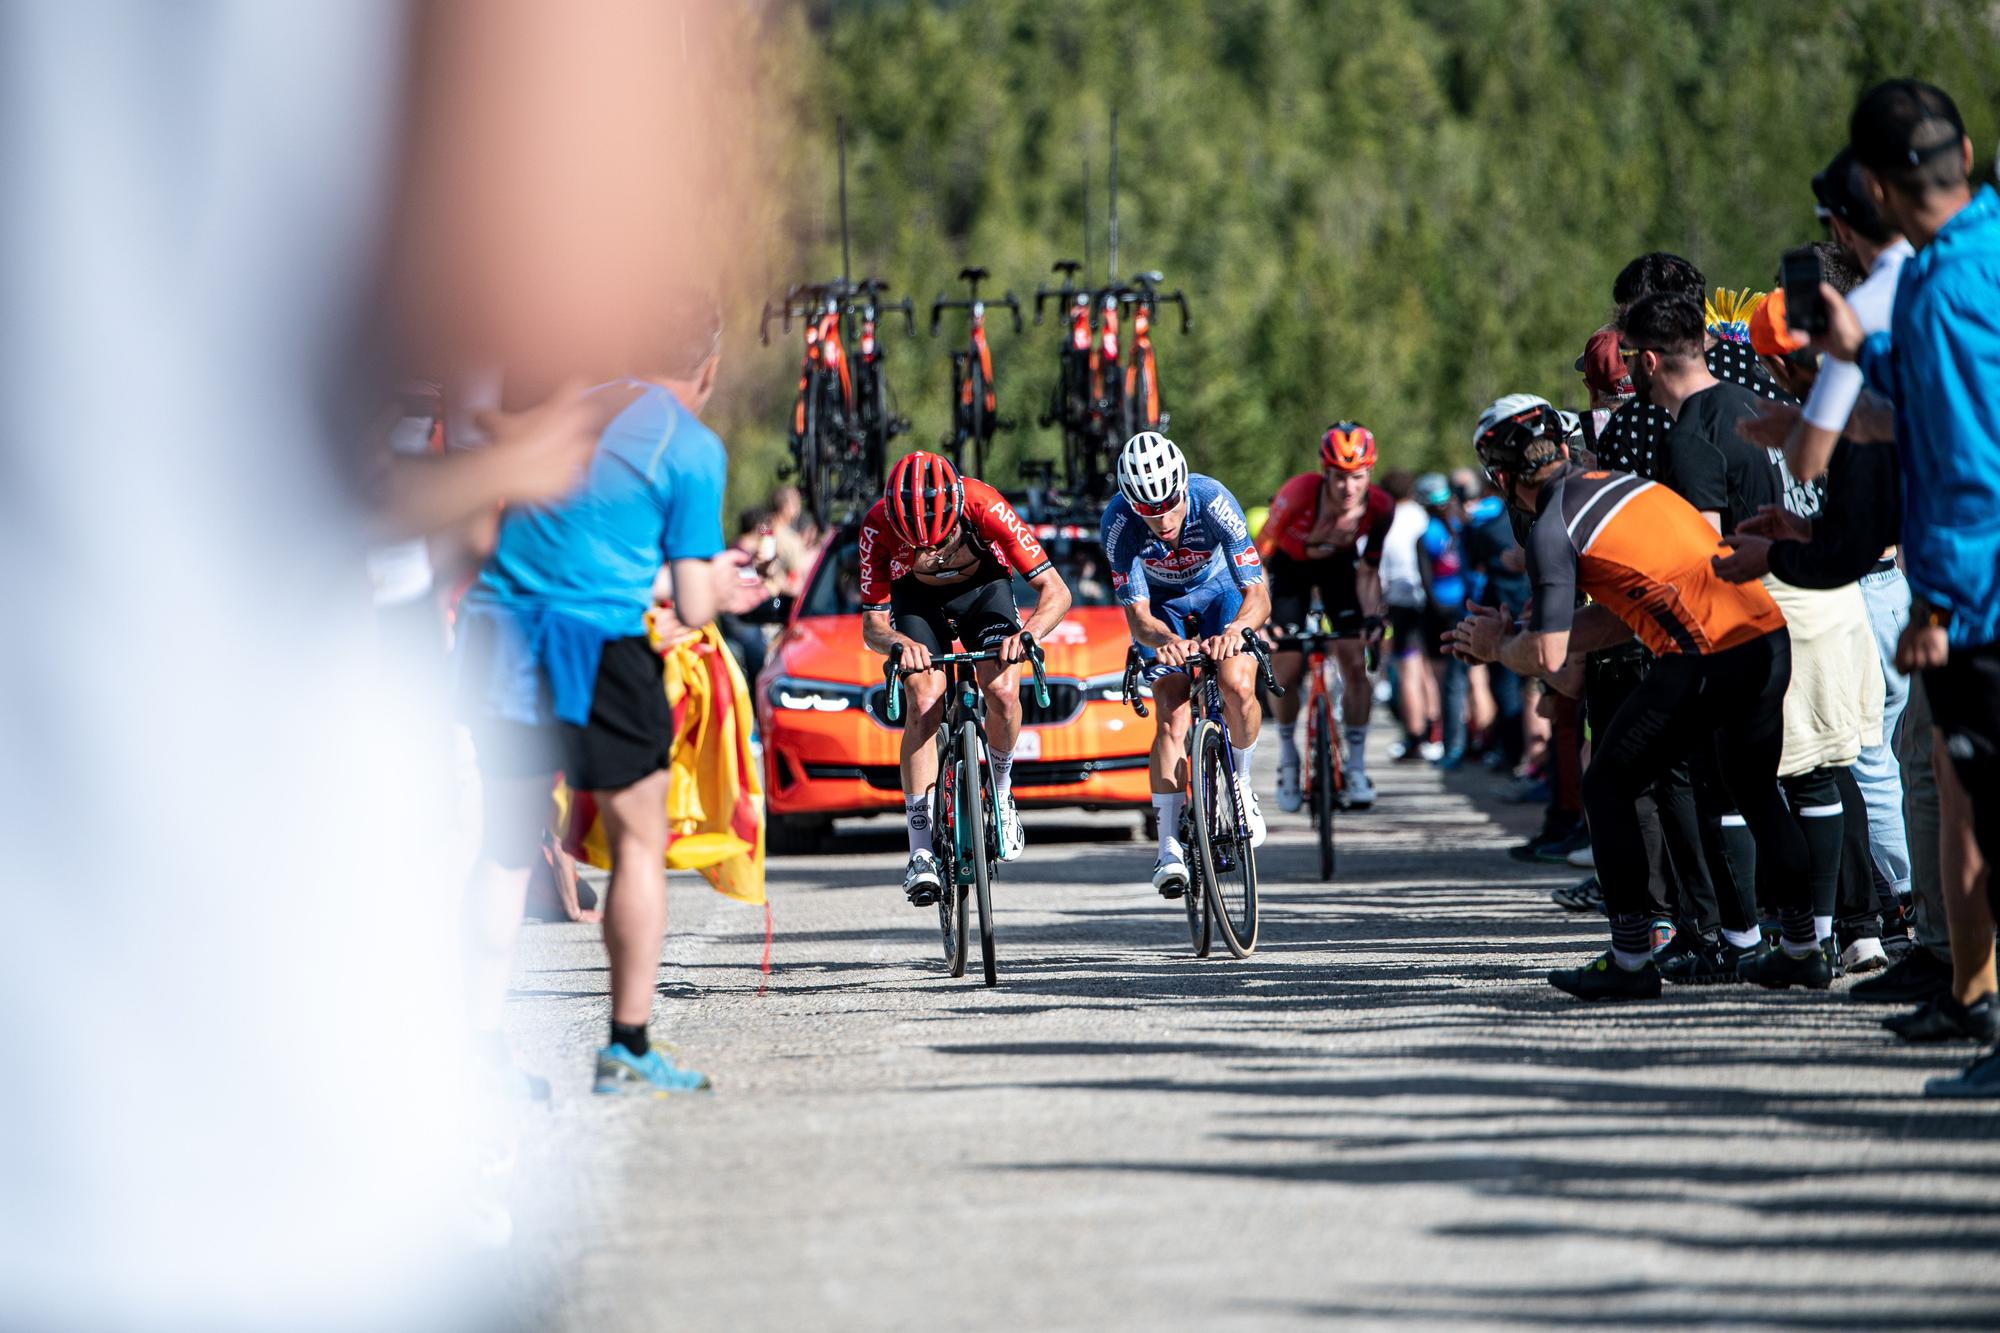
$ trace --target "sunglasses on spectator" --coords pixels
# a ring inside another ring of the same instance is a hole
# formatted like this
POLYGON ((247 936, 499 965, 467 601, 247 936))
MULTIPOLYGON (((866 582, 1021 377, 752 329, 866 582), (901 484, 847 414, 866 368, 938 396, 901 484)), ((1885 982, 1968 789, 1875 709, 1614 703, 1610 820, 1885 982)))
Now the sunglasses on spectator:
POLYGON ((1618 353, 1619 357, 1629 365, 1640 355, 1646 352, 1653 352, 1657 353, 1662 349, 1646 346, 1633 346, 1621 344, 1618 353))

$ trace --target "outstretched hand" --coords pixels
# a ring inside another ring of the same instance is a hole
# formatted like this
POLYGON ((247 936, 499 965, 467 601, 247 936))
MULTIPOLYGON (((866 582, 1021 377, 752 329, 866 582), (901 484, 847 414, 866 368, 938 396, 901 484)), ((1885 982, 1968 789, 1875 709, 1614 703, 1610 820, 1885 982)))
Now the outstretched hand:
POLYGON ((1512 624, 1511 618, 1500 608, 1474 604, 1468 607, 1468 613, 1459 623, 1444 634, 1442 641, 1446 650, 1468 662, 1490 662, 1498 659, 1502 644, 1512 624))
POLYGON ((1731 554, 1712 557, 1712 566, 1719 577, 1731 583, 1740 584, 1761 578, 1770 572, 1769 553, 1773 543, 1767 538, 1747 535, 1740 529, 1734 533, 1721 538, 1722 543, 1734 549, 1731 554))

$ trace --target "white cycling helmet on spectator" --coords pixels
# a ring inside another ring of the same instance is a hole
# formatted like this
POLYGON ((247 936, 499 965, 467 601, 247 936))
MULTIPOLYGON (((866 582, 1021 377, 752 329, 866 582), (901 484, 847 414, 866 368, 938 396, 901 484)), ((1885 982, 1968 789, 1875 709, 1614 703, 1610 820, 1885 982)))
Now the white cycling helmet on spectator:
POLYGON ((1142 515, 1159 516, 1180 501, 1186 490, 1189 472, 1184 455, 1172 441, 1158 432, 1148 431, 1134 435, 1124 446, 1117 461, 1116 472, 1120 492, 1142 515))

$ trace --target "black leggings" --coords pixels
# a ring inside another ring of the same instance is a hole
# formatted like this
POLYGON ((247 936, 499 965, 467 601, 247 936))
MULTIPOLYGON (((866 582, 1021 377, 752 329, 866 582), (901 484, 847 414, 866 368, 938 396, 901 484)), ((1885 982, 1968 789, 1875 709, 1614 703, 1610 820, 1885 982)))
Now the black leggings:
POLYGON ((1757 841, 1759 887, 1769 902, 1804 910, 1811 929, 1806 845, 1781 796, 1776 776, 1783 744, 1783 700, 1791 675, 1790 634, 1781 628, 1744 645, 1709 655, 1673 654, 1661 657, 1597 739, 1582 788, 1598 872, 1610 917, 1649 913, 1649 860, 1637 810, 1639 797, 1677 762, 1699 750, 1712 750, 1716 772, 1757 841))

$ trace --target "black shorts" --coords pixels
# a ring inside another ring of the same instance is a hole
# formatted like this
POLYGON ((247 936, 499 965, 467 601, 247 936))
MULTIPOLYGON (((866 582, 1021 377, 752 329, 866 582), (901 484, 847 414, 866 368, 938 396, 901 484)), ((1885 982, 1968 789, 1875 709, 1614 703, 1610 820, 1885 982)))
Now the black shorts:
POLYGON ((1299 626, 1309 615, 1312 593, 1317 590, 1323 611, 1329 620, 1337 620, 1343 615, 1358 615, 1361 610, 1356 587, 1358 561, 1354 552, 1350 551, 1318 560, 1298 560, 1277 551, 1265 562, 1271 593, 1271 624, 1275 626, 1299 626))
POLYGON ((1012 591, 1011 575, 1003 569, 969 584, 946 587, 923 583, 911 576, 892 583, 889 608, 895 630, 935 653, 948 652, 955 638, 969 652, 984 651, 1021 629, 1012 591))
POLYGON ((665 694, 662 660, 644 635, 610 640, 602 648, 587 724, 580 726, 558 720, 542 727, 489 718, 471 722, 482 773, 494 778, 535 778, 559 769, 572 790, 613 791, 633 785, 668 766, 675 737, 674 719, 665 694))
POLYGON ((1387 610, 1391 651, 1394 656, 1400 657, 1421 651, 1426 618, 1424 608, 1392 605, 1387 610))

